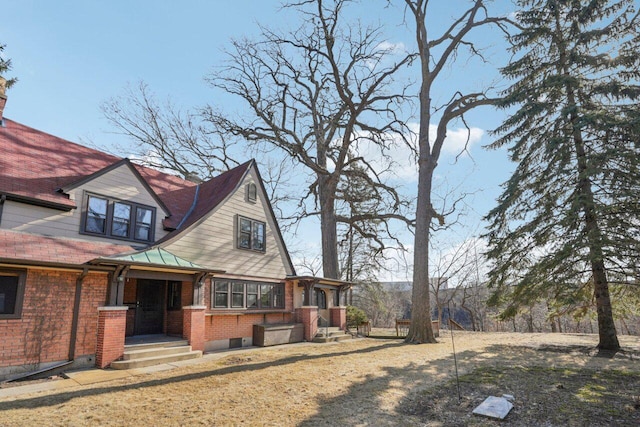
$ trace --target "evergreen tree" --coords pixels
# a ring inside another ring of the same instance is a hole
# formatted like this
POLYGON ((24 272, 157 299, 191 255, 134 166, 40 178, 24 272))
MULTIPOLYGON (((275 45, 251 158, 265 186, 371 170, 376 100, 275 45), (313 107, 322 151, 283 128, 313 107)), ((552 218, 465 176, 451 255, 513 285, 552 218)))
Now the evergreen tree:
POLYGON ((505 76, 515 81, 505 92, 501 107, 516 110, 496 131, 500 137, 491 147, 509 146, 511 159, 518 164, 498 201, 498 206, 490 212, 489 257, 496 263, 489 276, 494 287, 493 303, 508 295, 505 316, 513 315, 536 299, 553 298, 555 303, 568 306, 575 304, 583 287, 591 285, 598 318, 599 349, 619 349, 609 290, 610 283, 635 283, 640 252, 640 122, 636 103, 640 93, 638 82, 638 17, 632 0, 520 0, 518 18, 522 30, 512 38, 514 58, 502 71, 505 76))
POLYGON ((9 88, 18 81, 16 77, 10 79, 4 76, 5 73, 11 70, 12 66, 11 59, 5 59, 2 54, 6 46, 6 45, 0 43, 0 75, 6 79, 6 87, 9 88))

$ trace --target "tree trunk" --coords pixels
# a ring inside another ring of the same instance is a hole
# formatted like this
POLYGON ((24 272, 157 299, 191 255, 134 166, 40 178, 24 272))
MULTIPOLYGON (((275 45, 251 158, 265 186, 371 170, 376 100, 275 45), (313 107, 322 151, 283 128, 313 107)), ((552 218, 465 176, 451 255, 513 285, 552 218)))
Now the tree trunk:
MULTIPOLYGON (((569 116, 569 121, 572 127, 572 136, 576 155, 578 171, 577 193, 578 197, 578 205, 584 214, 584 231, 586 235, 593 280, 597 311, 599 340, 598 348, 609 350, 619 350, 620 348, 614 323, 602 249, 603 240, 595 210, 595 202, 588 170, 587 155, 577 112, 579 105, 576 99, 576 90, 571 86, 569 58, 563 43, 560 43, 560 65, 567 80, 566 86, 567 96, 567 107, 571 112, 569 116)), ((557 7, 555 14, 558 33, 562 34, 559 18, 559 11, 557 7)))
POLYGON ((335 210, 334 186, 330 177, 322 175, 319 179, 318 189, 319 193, 320 209, 323 268, 323 278, 340 279, 338 255, 337 223, 336 219, 335 210))
MULTIPOLYGON (((423 150, 420 142, 419 178, 414 252, 412 299, 411 322, 410 327, 405 341, 413 343, 432 343, 436 342, 432 327, 430 310, 429 261, 429 236, 432 217, 431 206, 431 195, 432 173, 431 160, 428 148, 423 150)), ((419 139, 428 138, 428 126, 426 132, 420 131, 419 139)))

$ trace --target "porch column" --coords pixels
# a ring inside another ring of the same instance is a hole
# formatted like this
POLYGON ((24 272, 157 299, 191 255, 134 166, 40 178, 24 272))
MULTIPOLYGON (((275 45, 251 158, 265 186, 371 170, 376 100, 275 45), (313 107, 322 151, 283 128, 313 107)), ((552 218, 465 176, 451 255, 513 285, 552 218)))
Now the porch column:
POLYGON ((124 352, 126 321, 127 306, 107 306, 105 307, 98 307, 98 321, 97 336, 96 359, 96 366, 101 369, 106 367, 123 356, 124 352))
POLYGON ((346 306, 341 306, 337 307, 330 307, 330 320, 331 326, 338 327, 342 330, 346 329, 346 306))
POLYGON ((205 343, 205 316, 206 306, 202 305, 183 306, 183 338, 187 339, 193 350, 197 350, 204 351, 205 343))
POLYGON ((318 330, 317 322, 318 322, 318 306, 304 306, 296 309, 296 322, 304 324, 304 339, 307 341, 312 341, 316 334, 318 330))

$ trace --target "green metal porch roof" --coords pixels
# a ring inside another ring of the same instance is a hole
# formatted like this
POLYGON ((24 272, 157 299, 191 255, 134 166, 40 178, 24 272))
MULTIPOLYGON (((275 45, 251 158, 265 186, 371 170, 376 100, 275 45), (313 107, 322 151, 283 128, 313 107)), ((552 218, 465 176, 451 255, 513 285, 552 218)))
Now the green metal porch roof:
POLYGON ((116 255, 112 256, 99 258, 97 261, 101 263, 105 262, 132 263, 138 265, 147 265, 160 266, 174 268, 201 270, 210 270, 192 262, 179 257, 159 247, 155 247, 133 253, 116 255))

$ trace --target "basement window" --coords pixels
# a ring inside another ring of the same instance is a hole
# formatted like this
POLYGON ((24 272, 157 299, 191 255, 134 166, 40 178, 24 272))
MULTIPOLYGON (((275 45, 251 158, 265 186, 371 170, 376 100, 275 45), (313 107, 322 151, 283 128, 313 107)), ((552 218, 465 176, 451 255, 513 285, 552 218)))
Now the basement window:
POLYGON ((24 294, 26 274, 26 271, 22 270, 10 270, 0 269, 0 319, 21 318, 22 305, 24 294))

